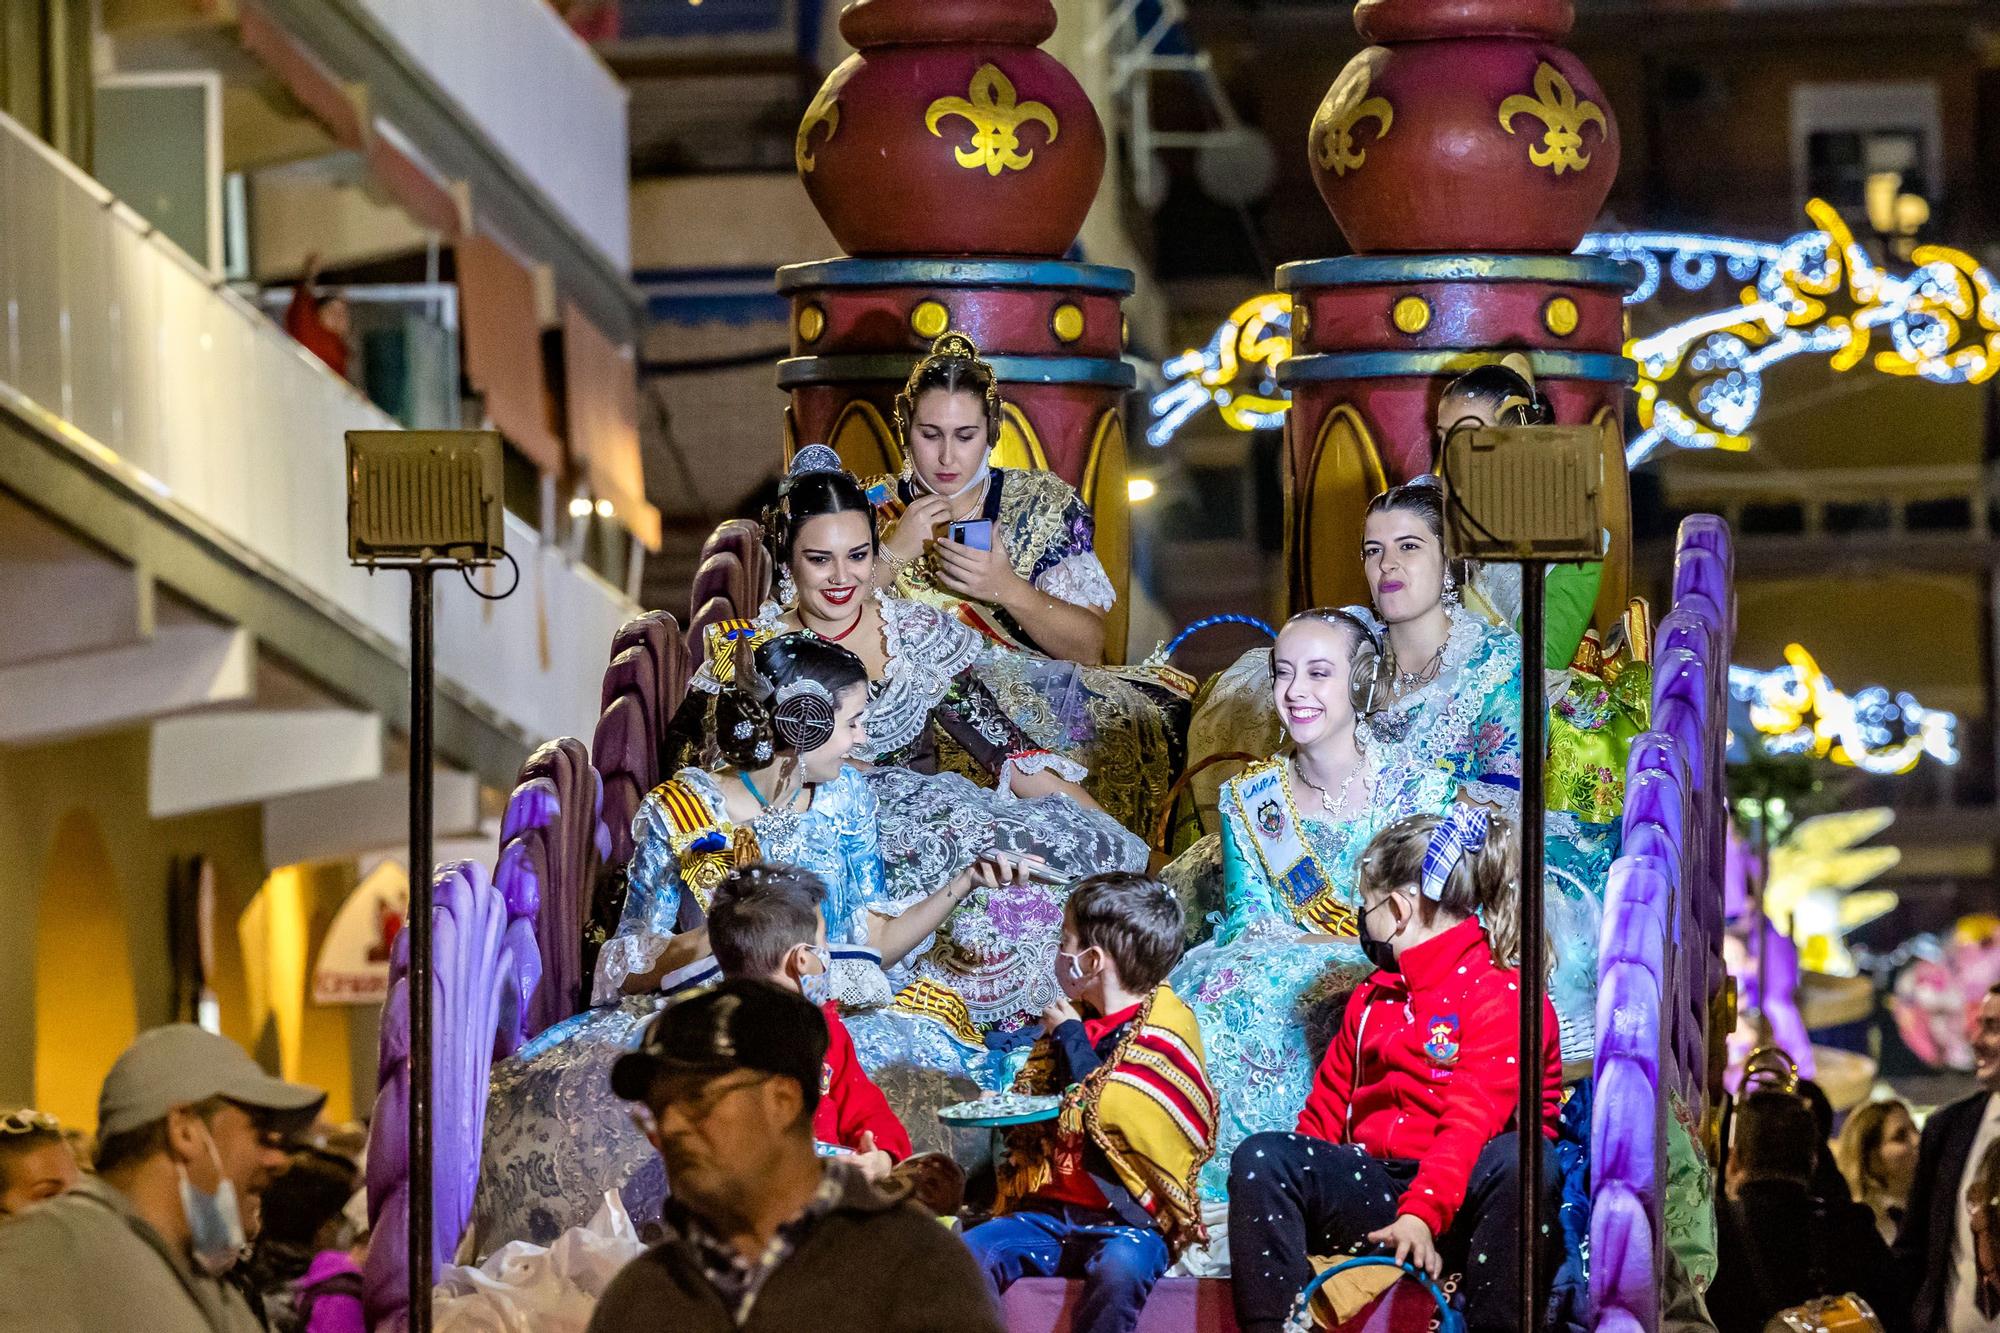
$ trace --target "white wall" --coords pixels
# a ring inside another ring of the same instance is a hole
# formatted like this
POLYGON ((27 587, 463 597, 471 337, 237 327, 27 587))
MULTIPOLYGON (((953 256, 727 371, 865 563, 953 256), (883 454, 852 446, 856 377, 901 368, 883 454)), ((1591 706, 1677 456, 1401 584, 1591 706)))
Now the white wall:
POLYGON ((626 197, 629 172, 625 89, 544 0, 347 0, 361 8, 620 271, 631 267, 626 197))
MULTIPOLYGON (((236 551, 273 567, 274 577, 365 636, 401 651, 407 646, 407 579, 371 576, 347 564, 343 433, 350 429, 394 429, 397 425, 246 303, 214 287, 187 256, 148 232, 138 217, 11 120, 0 115, 0 393, 68 422, 87 450, 102 451, 162 500, 236 551)), ((532 530, 509 515, 505 542, 524 572, 518 596, 489 605, 449 582, 440 586, 438 670, 531 739, 591 734, 610 637, 637 608, 610 586, 541 545, 532 530)))

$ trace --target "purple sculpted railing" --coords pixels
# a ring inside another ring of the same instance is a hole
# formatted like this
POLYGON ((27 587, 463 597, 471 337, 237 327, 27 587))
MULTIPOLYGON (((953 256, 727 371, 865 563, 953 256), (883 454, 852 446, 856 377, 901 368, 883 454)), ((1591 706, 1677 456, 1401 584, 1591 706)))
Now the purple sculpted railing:
POLYGON ((1622 852, 1608 884, 1601 943, 1592 1137, 1591 1297, 1595 1326, 1616 1333, 1658 1333, 1665 1260, 1664 1203, 1668 1095, 1699 1106, 1708 1096, 1708 1016, 1724 981, 1721 948, 1727 814, 1723 782, 1726 666, 1734 634, 1733 555, 1727 525, 1703 514, 1683 523, 1677 548, 1672 610, 1662 619, 1654 665, 1653 729, 1630 746, 1622 852))
POLYGON ((612 838, 606 864, 621 868, 632 856, 631 823, 646 795, 665 778, 667 729, 687 689, 691 669, 689 645, 671 614, 655 611, 625 624, 615 639, 601 694, 601 715, 591 746, 591 760, 604 781, 603 816, 612 838))
POLYGON ((542 983, 530 1002, 525 1023, 529 1037, 581 1010, 586 1000, 581 964, 582 931, 596 868, 613 850, 608 830, 601 816, 603 787, 582 742, 567 738, 543 745, 527 760, 506 811, 493 879, 510 900, 522 902, 532 921, 543 964, 542 983))
MULTIPOLYGON (((488 1076, 493 1059, 514 1052, 524 1039, 524 1017, 542 972, 532 925, 535 903, 494 885, 478 862, 460 861, 438 866, 433 889, 434 1088, 432 1097, 434 1254, 440 1264, 454 1254, 471 1215, 486 1112, 488 1076)), ((407 1320, 409 1176, 409 1047, 408 932, 396 940, 391 966, 391 986, 383 1014, 376 1103, 366 1169, 373 1240, 365 1273, 365 1301, 371 1328, 402 1328, 407 1320)), ((527 894, 527 881, 515 882, 527 894)))
POLYGON ((689 613, 688 639, 698 663, 704 654, 703 629, 719 620, 754 618, 769 592, 773 575, 769 555, 763 546, 761 526, 751 520, 740 519, 723 522, 705 544, 691 593, 689 613))

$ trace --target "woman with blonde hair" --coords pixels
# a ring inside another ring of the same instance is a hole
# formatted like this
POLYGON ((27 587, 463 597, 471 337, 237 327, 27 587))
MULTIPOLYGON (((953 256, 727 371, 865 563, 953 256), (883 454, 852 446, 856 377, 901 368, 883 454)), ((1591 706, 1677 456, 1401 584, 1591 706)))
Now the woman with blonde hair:
POLYGON ((1883 1240, 1893 1243, 1899 1230, 1914 1178, 1920 1134, 1907 1104, 1900 1099, 1890 1098, 1864 1104, 1850 1113, 1834 1146, 1834 1158, 1856 1201, 1869 1207, 1883 1240))

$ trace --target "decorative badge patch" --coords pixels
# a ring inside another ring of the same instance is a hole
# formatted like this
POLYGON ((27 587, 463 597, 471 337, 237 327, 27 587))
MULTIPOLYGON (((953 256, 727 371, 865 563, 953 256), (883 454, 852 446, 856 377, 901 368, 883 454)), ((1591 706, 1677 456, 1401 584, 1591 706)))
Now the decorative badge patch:
POLYGON ((1284 813, 1276 799, 1265 801, 1259 805, 1256 817, 1259 826, 1266 837, 1275 838, 1282 834, 1285 824, 1284 813))
POLYGON ((1431 1017, 1426 1025, 1428 1036, 1422 1048, 1425 1054, 1436 1064, 1447 1066, 1455 1064, 1459 1051, 1460 1019, 1455 1013, 1431 1017))

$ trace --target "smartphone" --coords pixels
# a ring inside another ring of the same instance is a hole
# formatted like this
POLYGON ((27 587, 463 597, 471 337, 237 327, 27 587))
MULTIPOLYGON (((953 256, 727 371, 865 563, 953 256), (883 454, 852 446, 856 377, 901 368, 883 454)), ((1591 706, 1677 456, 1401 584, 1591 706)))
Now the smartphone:
POLYGON ((971 548, 983 551, 991 551, 992 521, 985 519, 952 521, 947 527, 948 540, 971 548))

